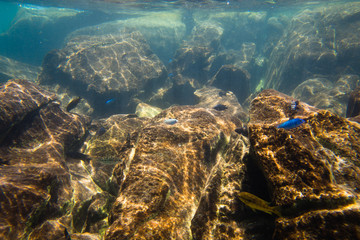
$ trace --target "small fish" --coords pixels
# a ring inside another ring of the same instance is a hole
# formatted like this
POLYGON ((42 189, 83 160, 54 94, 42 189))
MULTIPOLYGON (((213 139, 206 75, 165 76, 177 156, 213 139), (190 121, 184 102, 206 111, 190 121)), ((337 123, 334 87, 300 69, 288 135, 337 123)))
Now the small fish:
POLYGON ((173 73, 169 73, 168 76, 170 78, 174 76, 174 74, 173 73))
POLYGON ((70 234, 68 233, 67 228, 64 228, 64 232, 65 240, 71 240, 70 234))
POLYGON ((173 60, 170 58, 168 61, 168 63, 172 63, 173 60))
POLYGON ((165 124, 173 125, 179 121, 176 119, 167 119, 165 120, 164 121, 165 124))
POLYGON ((139 117, 135 114, 127 114, 126 117, 129 118, 136 118, 139 117))
POLYGON ((292 101, 291 104, 291 111, 296 111, 298 108, 299 101, 298 100, 296 101, 292 101))
POLYGON ((265 201, 254 195, 250 193, 246 192, 240 192, 239 195, 238 194, 240 200, 249 207, 254 210, 254 209, 262 211, 269 214, 275 214, 280 217, 281 217, 281 214, 279 210, 279 207, 275 206, 270 206, 270 203, 265 201))
POLYGON ((98 136, 100 136, 104 134, 106 131, 107 130, 103 127, 101 127, 96 131, 95 135, 98 136))
POLYGON ((68 104, 66 108, 66 111, 69 112, 76 107, 82 98, 80 97, 76 97, 72 99, 68 104))
POLYGON ((229 95, 231 95, 231 92, 230 91, 226 91, 220 90, 219 92, 219 96, 222 97, 229 95))
POLYGON ((222 111, 228 109, 227 106, 226 106, 222 104, 218 104, 212 108, 218 111, 222 111))
POLYGON ((9 160, 3 160, 1 157, 0 159, 0 165, 9 165, 9 160))
POLYGON ((305 123, 305 120, 297 118, 293 118, 295 119, 291 119, 285 122, 284 122, 277 126, 277 128, 290 129, 295 128, 299 126, 304 123, 305 123))
POLYGON ((247 125, 243 125, 243 126, 236 128, 235 131, 236 133, 241 134, 247 137, 248 135, 248 130, 247 125))
POLYGON ((78 152, 67 152, 66 155, 71 158, 76 159, 87 161, 90 161, 91 159, 91 157, 89 155, 78 152))
POLYGON ((106 104, 110 104, 114 102, 115 100, 115 98, 112 98, 108 100, 104 103, 106 104))

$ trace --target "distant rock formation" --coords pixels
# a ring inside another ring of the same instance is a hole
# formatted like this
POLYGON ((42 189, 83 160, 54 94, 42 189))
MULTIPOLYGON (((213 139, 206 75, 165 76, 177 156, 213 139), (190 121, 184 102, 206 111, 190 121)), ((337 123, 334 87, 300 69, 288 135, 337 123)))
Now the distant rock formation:
POLYGON ((358 54, 360 45, 356 36, 357 29, 360 23, 357 16, 360 6, 357 2, 346 4, 315 8, 312 10, 305 10, 294 16, 288 26, 272 51, 266 75, 267 82, 264 88, 272 88, 288 94, 300 84, 306 80, 314 78, 320 75, 330 78, 337 74, 342 74, 359 70, 357 63, 360 59, 358 54))
POLYGON ((161 85, 166 77, 166 71, 165 67, 159 59, 150 49, 145 40, 139 32, 134 32, 130 33, 124 32, 122 34, 114 35, 110 34, 97 36, 77 36, 68 41, 64 49, 60 50, 55 50, 47 54, 43 63, 43 70, 39 77, 40 84, 58 84, 65 88, 69 88, 75 94, 83 97, 89 102, 94 109, 95 114, 101 115, 106 113, 108 115, 112 113, 134 112, 136 106, 128 106, 126 103, 130 102, 130 98, 136 93, 145 95, 150 93, 161 85), (111 105, 106 103, 111 99, 111 105))

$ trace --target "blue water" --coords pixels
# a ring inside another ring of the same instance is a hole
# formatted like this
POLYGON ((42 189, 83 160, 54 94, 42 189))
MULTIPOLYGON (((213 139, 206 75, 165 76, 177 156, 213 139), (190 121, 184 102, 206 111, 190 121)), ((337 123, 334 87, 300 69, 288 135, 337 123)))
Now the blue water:
POLYGON ((7 31, 8 29, 11 25, 11 23, 14 18, 15 17, 19 7, 18 6, 16 3, 14 3, 0 2, 0 34, 7 31))
MULTIPOLYGON (((256 93, 265 88, 274 88, 290 95, 302 82, 320 75, 330 74, 327 78, 334 82, 333 77, 345 72, 358 73, 359 69, 356 63, 358 56, 349 49, 344 50, 345 55, 339 53, 337 47, 346 45, 341 38, 343 29, 357 22, 355 13, 342 23, 335 23, 324 26, 323 22, 306 23, 302 24, 310 29, 300 34, 293 41, 299 41, 299 53, 306 52, 296 59, 297 53, 284 59, 276 60, 277 50, 286 44, 297 46, 288 40, 286 34, 293 24, 297 24, 307 14, 315 9, 321 14, 322 10, 334 6, 344 6, 348 1, 253 0, 201 1, 117 1, 84 0, 70 1, 50 1, 30 0, 28 1, 0 1, 0 56, 14 61, 39 67, 43 64, 62 64, 44 62, 45 56, 55 50, 62 51, 71 38, 78 35, 97 36, 117 32, 120 28, 134 31, 139 30, 154 53, 166 68, 167 82, 175 82, 183 84, 180 88, 170 88, 167 105, 164 100, 158 104, 163 108, 175 104, 196 104, 196 97, 187 94, 208 84, 215 76, 223 65, 234 65, 245 69, 244 73, 250 79, 246 86, 236 83, 237 73, 229 78, 234 78, 221 83, 217 82, 212 85, 225 91, 233 91, 242 105, 250 93, 244 93, 242 88, 249 88, 251 93, 256 93), (208 47, 214 49, 203 60, 200 55, 191 57, 176 56, 186 44, 197 40, 197 44, 208 40, 212 31, 219 31, 219 39, 214 38, 208 47), (193 35, 196 28, 207 24, 213 25, 213 30, 198 36, 193 35), (321 53, 318 58, 310 55, 320 47, 326 47, 325 55, 321 53), (310 39, 317 36, 310 31, 318 31, 321 36, 319 40, 310 39), (306 37, 312 41, 307 46, 306 37), (293 63, 285 61, 291 61, 292 57, 297 61, 293 63), (278 83, 274 80, 279 76, 275 74, 280 74, 278 83), (346 54, 353 54, 350 60, 346 54), (323 61, 320 56, 326 56, 323 61), (135 23, 139 18, 140 24, 135 23), (284 69, 282 64, 287 64, 284 69)), ((118 96, 110 90, 99 99, 93 98, 93 106, 113 98, 118 100, 113 104, 120 113, 135 111, 135 107, 123 102, 130 101, 128 97, 118 96)), ((153 94, 163 86, 146 86, 150 93, 139 89, 139 94, 150 99, 149 94, 153 94)), ((16 76, 11 74, 14 69, 0 73, 0 82, 16 76)), ((116 109, 108 106, 98 106, 100 113, 105 109, 116 109)), ((80 91, 72 93, 87 98, 80 91)), ((125 54, 123 60, 129 61, 129 56, 125 54)), ((135 99, 134 93, 127 93, 135 99)), ((343 115, 344 110, 339 110, 339 114, 343 115)), ((346 39, 352 39, 357 36, 352 36, 346 39)), ((342 101, 342 108, 346 107, 342 101)))

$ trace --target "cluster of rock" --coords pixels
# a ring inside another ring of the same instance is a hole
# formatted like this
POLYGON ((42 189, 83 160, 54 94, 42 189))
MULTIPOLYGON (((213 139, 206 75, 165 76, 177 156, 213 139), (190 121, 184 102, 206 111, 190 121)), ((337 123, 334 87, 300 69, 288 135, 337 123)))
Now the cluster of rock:
POLYGON ((1 87, 1 140, 0 144, 1 160, 0 164, 1 180, 1 238, 6 239, 48 239, 61 238, 67 234, 75 239, 231 239, 247 238, 258 239, 274 239, 327 238, 357 239, 358 227, 356 219, 360 219, 360 210, 356 200, 359 196, 359 184, 360 124, 350 121, 326 110, 320 110, 300 101, 295 117, 305 119, 306 123, 297 128, 288 130, 277 128, 278 124, 290 118, 290 105, 294 98, 273 90, 264 90, 252 101, 250 109, 249 138, 235 131, 244 124, 241 119, 231 112, 193 106, 177 106, 169 108, 152 118, 141 118, 131 115, 114 115, 106 119, 94 120, 62 110, 54 95, 29 82, 22 80, 11 80, 1 87), (280 210, 281 216, 276 218, 261 212, 253 212, 239 200, 239 193, 246 191, 273 202, 280 210), (179 121, 173 126, 163 122, 171 117, 179 121))
MULTIPOLYGON (((290 21, 285 17, 268 16, 266 12, 220 13, 197 13, 189 10, 168 12, 158 15, 151 13, 132 19, 112 21, 80 29, 69 34, 62 48, 48 52, 40 69, 26 64, 20 72, 11 70, 17 62, 6 58, 1 58, 0 93, 0 239, 7 239, 295 239, 359 239, 360 208, 358 204, 360 176, 360 96, 358 66, 358 42, 353 34, 358 25, 359 3, 346 5, 302 11, 290 21), (253 211, 241 201, 241 192, 248 192, 272 203, 279 212, 280 217, 253 211), (293 117, 302 119, 306 122, 294 129, 277 128, 279 124, 293 117), (266 42, 256 37, 264 29, 272 29, 266 42), (267 68, 266 75, 263 80, 258 72, 267 68), (297 100, 301 100, 294 110, 290 106, 297 100), (251 96, 251 88, 261 93, 251 96), (242 28, 244 32, 234 32, 236 28, 242 28)), ((11 31, 15 31, 22 21, 18 20, 11 31)), ((72 17, 83 14, 74 10, 72 17)))

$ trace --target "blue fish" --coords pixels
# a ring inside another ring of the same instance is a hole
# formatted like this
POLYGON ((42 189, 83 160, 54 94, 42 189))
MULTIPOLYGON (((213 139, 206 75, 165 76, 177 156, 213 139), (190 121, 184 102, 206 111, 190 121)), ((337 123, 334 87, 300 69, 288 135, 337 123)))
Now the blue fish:
POLYGON ((164 121, 165 124, 173 125, 179 121, 176 119, 167 119, 165 120, 164 121))
POLYGON ((107 100, 105 103, 105 104, 109 104, 115 101, 115 98, 114 98, 107 100))
POLYGON ((290 120, 289 120, 285 122, 284 122, 277 126, 277 128, 289 129, 298 127, 299 126, 304 123, 305 123, 305 120, 297 118, 295 118, 290 120))
POLYGON ((174 74, 173 73, 169 73, 168 76, 170 78, 174 76, 174 74))
POLYGON ((173 60, 170 58, 168 61, 168 63, 172 63, 173 60))

